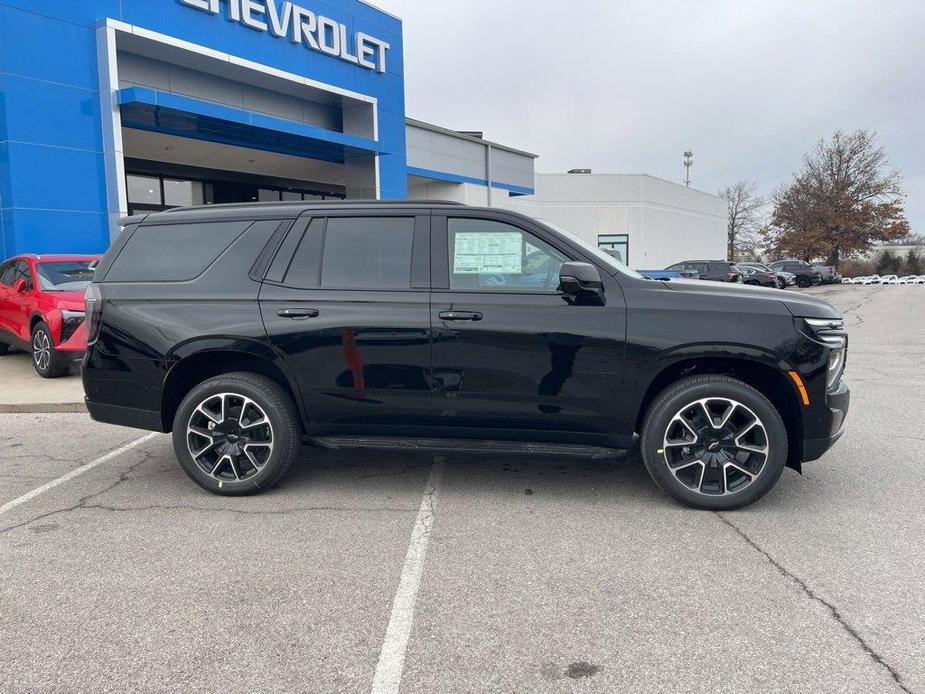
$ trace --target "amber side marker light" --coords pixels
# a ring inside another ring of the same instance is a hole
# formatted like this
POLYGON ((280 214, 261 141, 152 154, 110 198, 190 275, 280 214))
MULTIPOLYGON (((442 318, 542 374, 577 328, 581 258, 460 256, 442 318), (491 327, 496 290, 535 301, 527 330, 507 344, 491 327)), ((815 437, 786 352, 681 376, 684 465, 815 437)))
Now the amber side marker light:
POLYGON ((807 390, 800 374, 795 371, 789 371, 788 373, 794 382, 798 390, 803 406, 809 406, 810 402, 807 390))

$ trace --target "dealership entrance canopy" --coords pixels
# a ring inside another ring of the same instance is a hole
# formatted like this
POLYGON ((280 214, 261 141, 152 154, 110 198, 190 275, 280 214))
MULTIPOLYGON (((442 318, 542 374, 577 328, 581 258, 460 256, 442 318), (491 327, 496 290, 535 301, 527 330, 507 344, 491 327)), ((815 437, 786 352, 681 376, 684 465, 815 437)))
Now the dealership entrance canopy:
POLYGON ((402 23, 398 18, 356 0, 0 0, 0 250, 4 257, 21 252, 97 252, 106 249, 123 215, 184 205, 263 200, 429 197, 450 187, 466 191, 466 201, 490 205, 493 194, 503 199, 534 193, 534 155, 445 128, 405 118, 402 23))

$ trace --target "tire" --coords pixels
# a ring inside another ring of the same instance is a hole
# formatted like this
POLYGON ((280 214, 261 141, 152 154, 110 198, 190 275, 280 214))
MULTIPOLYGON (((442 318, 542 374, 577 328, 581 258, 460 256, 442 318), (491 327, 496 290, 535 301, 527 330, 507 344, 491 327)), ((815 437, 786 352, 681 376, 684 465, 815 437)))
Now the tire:
POLYGON ((809 278, 802 276, 798 276, 796 280, 797 286, 804 289, 810 287, 812 282, 809 278))
POLYGON ((176 456, 187 475, 203 488, 215 494, 227 496, 238 496, 258 493, 272 488, 286 475, 300 455, 302 429, 297 409, 289 394, 275 382, 261 375, 244 372, 235 372, 208 379, 191 390, 178 407, 173 424, 173 443, 176 456))
POLYGON ((51 332, 46 322, 40 320, 33 329, 31 343, 32 363, 37 374, 44 378, 59 378, 70 373, 72 361, 58 353, 55 347, 51 332))
POLYGON ((0 356, 4 355, 9 351, 10 347, 8 344, 0 342, 0 356))
POLYGON ((778 277, 776 285, 777 284, 777 289, 786 289, 787 284, 785 279, 779 278, 778 277))
POLYGON ((646 413, 640 444, 644 464, 657 486, 678 501, 691 507, 709 510, 729 510, 751 504, 769 491, 782 475, 788 456, 788 435, 780 415, 771 402, 755 389, 736 379, 727 376, 705 375, 686 378, 671 385, 658 396, 646 413), (697 447, 696 443, 712 441, 711 446, 697 447), (706 406, 711 411, 711 420, 706 420, 706 406), (739 445, 747 446, 750 450, 740 449, 739 445), (734 404, 732 411, 726 409, 734 404))

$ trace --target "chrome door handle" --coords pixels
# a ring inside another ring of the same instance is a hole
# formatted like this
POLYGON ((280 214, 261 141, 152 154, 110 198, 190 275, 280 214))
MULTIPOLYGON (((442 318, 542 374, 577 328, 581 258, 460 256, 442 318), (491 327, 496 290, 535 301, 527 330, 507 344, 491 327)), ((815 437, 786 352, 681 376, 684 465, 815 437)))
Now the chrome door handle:
POLYGON ((481 321, 484 315, 480 312, 450 311, 443 311, 438 314, 440 319, 446 321, 481 321))
POLYGON ((295 320, 302 320, 319 316, 319 310, 315 309, 287 308, 285 309, 277 310, 277 315, 283 318, 287 318, 295 320))

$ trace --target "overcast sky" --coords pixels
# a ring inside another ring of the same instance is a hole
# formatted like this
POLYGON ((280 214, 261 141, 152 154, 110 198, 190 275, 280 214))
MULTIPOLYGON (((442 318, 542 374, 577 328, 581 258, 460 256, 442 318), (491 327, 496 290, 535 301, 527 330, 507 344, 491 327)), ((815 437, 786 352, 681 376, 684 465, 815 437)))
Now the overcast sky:
POLYGON ((706 0, 571 0, 375 0, 376 5, 401 17, 404 23, 407 115, 455 129, 484 131, 487 138, 540 154, 537 172, 556 172, 586 166, 598 172, 645 173, 681 182, 683 150, 693 149, 692 186, 712 192, 739 179, 753 179, 765 193, 792 176, 803 152, 838 128, 876 130, 894 166, 905 171, 908 216, 915 232, 925 233, 925 0, 838 1, 706 0))

